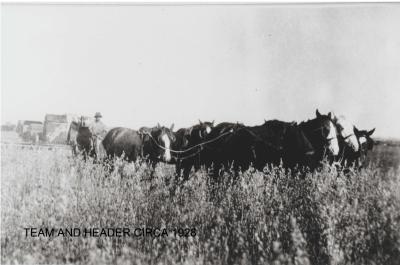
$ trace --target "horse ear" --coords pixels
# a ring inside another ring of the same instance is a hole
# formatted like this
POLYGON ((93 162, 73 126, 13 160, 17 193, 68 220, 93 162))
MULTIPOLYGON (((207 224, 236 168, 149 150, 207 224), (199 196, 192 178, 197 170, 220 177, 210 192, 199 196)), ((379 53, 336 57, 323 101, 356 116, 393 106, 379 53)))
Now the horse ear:
POLYGON ((332 113, 332 117, 331 120, 335 123, 339 122, 338 121, 338 119, 336 115, 334 114, 336 113, 332 113))
POLYGON ((329 111, 328 115, 327 115, 330 120, 332 120, 332 113, 330 112, 329 111))
POLYGON ((318 109, 316 109, 316 116, 318 119, 321 115, 318 109))
POLYGON ((367 132, 368 136, 370 136, 374 133, 375 129, 375 128, 367 132))
POLYGON ((199 118, 198 120, 200 125, 202 125, 202 122, 199 118))
POLYGON ((174 123, 172 123, 170 127, 170 130, 173 131, 174 125, 174 123))
POLYGON ((185 136, 190 136, 192 133, 193 127, 190 127, 190 129, 186 130, 185 134, 187 135, 185 136))
POLYGON ((214 125, 215 120, 213 120, 211 124, 212 124, 213 127, 214 125))
POLYGON ((357 137, 359 135, 359 131, 356 126, 353 126, 353 130, 357 137))

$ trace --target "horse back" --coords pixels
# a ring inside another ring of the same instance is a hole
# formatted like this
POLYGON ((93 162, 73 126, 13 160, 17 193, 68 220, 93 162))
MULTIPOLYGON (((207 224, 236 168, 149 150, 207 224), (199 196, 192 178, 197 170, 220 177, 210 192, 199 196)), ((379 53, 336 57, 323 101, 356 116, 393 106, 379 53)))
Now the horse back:
POLYGON ((123 153, 126 159, 130 161, 136 160, 138 156, 140 156, 143 145, 143 141, 141 135, 136 131, 128 128, 118 127, 110 130, 105 137, 102 142, 104 148, 106 152, 107 156, 112 156, 110 157, 116 156, 120 157, 123 153))

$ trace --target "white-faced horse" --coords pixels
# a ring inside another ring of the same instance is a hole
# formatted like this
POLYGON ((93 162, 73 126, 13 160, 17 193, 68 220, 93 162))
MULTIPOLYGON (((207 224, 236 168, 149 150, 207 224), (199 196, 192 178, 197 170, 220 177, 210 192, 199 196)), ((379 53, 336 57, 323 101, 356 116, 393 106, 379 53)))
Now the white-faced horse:
POLYGON ((335 124, 337 129, 339 142, 340 152, 338 159, 343 165, 350 165, 354 163, 358 164, 360 157, 366 154, 368 150, 372 149, 373 142, 370 136, 375 130, 367 131, 359 131, 352 123, 348 121, 345 116, 341 115, 338 116, 334 115, 333 120, 335 124))
POLYGON ((339 145, 336 128, 332 121, 332 114, 329 112, 326 116, 319 113, 318 108, 316 111, 316 118, 299 124, 301 129, 311 143, 315 152, 314 157, 315 167, 322 160, 326 157, 330 160, 333 160, 339 153, 339 145))
POLYGON ((151 128, 146 128, 142 127, 139 131, 120 127, 114 128, 108 132, 102 142, 104 148, 108 157, 111 158, 115 156, 121 157, 124 153, 126 161, 134 161, 138 158, 142 158, 153 164, 154 167, 157 162, 171 162, 171 144, 175 141, 175 137, 172 131, 172 128, 162 127, 157 124, 157 127, 151 128))
POLYGON ((358 152, 360 147, 359 144, 358 140, 354 132, 354 125, 346 119, 346 117, 342 115, 337 116, 333 114, 333 119, 332 119, 336 126, 339 138, 339 145, 341 150, 340 150, 342 153, 345 148, 350 148, 350 150, 354 152, 358 152))

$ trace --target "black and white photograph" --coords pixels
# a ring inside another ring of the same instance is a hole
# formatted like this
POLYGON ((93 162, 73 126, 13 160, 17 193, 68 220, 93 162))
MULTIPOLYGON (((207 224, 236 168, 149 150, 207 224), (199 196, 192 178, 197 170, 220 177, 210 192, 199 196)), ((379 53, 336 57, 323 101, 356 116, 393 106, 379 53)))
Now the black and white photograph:
POLYGON ((97 2, 1 3, 1 264, 250 264, 337 265, 342 264, 397 265, 400 261, 400 3, 195 3, 97 2))

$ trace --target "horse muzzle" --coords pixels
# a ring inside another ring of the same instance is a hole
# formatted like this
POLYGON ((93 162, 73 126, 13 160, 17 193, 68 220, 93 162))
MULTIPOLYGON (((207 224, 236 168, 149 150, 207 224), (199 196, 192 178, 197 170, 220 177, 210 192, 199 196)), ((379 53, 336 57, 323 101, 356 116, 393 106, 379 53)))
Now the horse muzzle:
POLYGON ((306 154, 304 155, 308 156, 311 156, 315 154, 315 151, 308 151, 304 153, 306 154))
POLYGON ((169 152, 168 154, 164 154, 163 159, 165 162, 170 162, 172 157, 171 156, 169 152))

